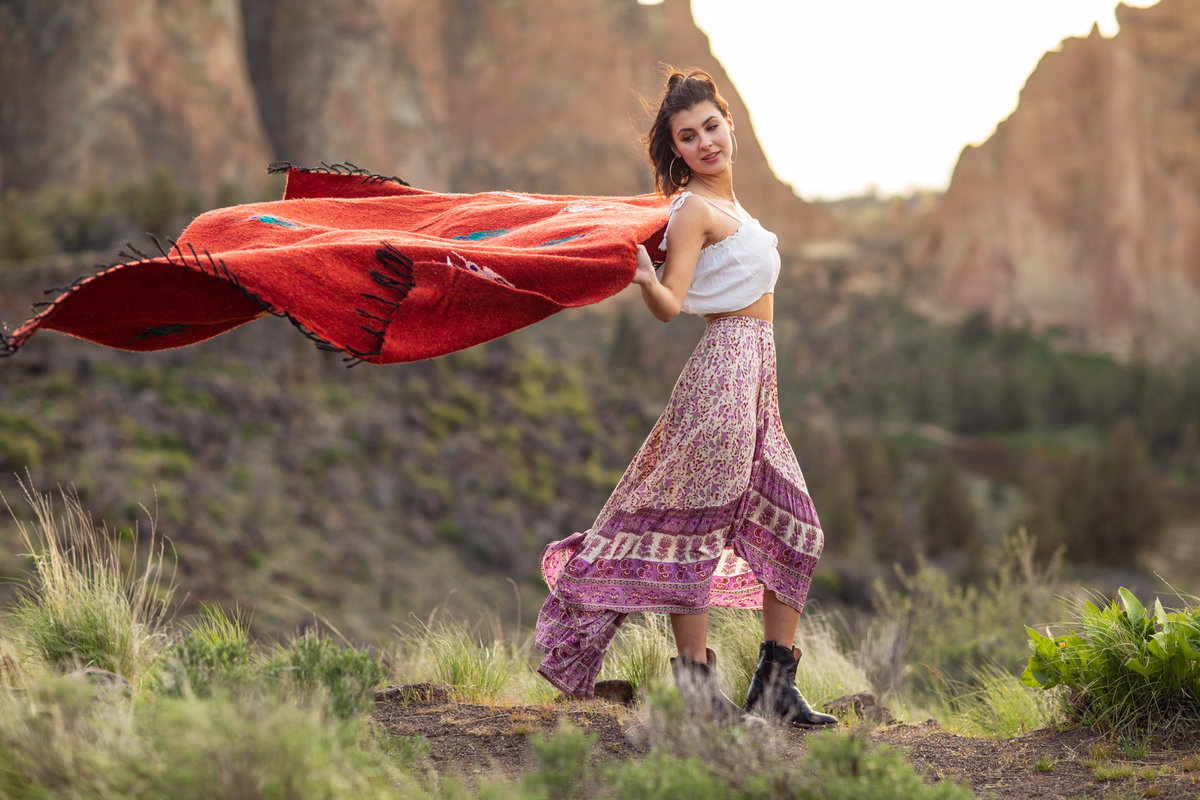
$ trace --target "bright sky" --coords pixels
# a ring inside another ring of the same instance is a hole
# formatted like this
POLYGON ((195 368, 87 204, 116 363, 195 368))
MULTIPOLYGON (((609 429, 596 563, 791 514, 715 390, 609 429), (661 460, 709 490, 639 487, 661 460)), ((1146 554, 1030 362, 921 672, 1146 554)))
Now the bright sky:
MULTIPOLYGON (((885 194, 946 186, 959 153, 966 144, 984 141, 1016 105, 1020 89, 1044 52, 1055 49, 1064 38, 1087 35, 1095 21, 1106 37, 1116 33, 1115 0, 692 0, 693 13, 750 111, 755 129, 775 172, 808 199, 861 194, 873 185, 885 194)), ((1129 0, 1128 5, 1151 6, 1154 0, 1129 0)))

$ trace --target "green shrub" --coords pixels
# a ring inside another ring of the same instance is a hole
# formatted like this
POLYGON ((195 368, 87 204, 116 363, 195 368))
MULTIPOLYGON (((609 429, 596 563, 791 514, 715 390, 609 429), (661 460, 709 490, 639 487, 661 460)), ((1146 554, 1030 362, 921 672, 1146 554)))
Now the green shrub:
POLYGON ((389 670, 380 657, 350 647, 340 648, 330 639, 311 629, 278 648, 267 667, 268 675, 283 677, 302 692, 324 689, 328 694, 332 712, 339 718, 346 718, 369 711, 372 706, 374 691, 388 676, 389 670))
POLYGON ((1142 729, 1150 734, 1200 730, 1200 607, 1167 612, 1157 598, 1151 615, 1130 591, 1121 587, 1118 600, 1101 608, 1088 600, 1078 613, 1072 630, 1060 637, 1026 628, 1032 653, 1021 679, 1028 685, 1048 690, 1064 686, 1068 701, 1065 707, 1072 718, 1102 730, 1142 729))
POLYGON ((967 787, 951 781, 928 783, 899 752, 887 746, 875 747, 866 736, 834 730, 806 738, 808 751, 798 762, 784 755, 768 736, 743 730, 708 730, 698 753, 685 750, 693 740, 664 739, 643 757, 593 765, 594 737, 566 725, 551 734, 529 738, 537 764, 516 786, 499 782, 484 786, 479 796, 546 798, 652 798, 666 800, 712 797, 753 800, 789 797, 804 800, 874 800, 881 797, 909 800, 968 800, 973 796, 967 787))
POLYGON ((59 678, 37 684, 29 694, 0 693, 0 796, 16 798, 86 798, 98 800, 206 800, 210 798, 324 798, 330 800, 428 796, 428 788, 403 771, 375 738, 365 720, 332 720, 319 708, 267 698, 155 698, 151 703, 136 703, 83 682, 59 678))
POLYGON ((0 409, 0 468, 6 468, 15 472, 38 469, 46 456, 56 454, 61 450, 63 442, 62 434, 53 427, 43 424, 33 415, 4 409, 0 409))
POLYGON ((210 697, 217 689, 238 687, 251 677, 257 654, 245 624, 237 615, 230 617, 218 606, 202 604, 200 620, 187 626, 182 638, 167 648, 163 655, 159 671, 160 688, 165 694, 178 696, 189 692, 198 697, 210 697))
POLYGON ((591 754, 596 741, 596 737, 570 725, 562 724, 552 733, 529 736, 529 744, 540 766, 525 775, 522 782, 530 796, 550 800, 566 800, 583 796, 591 770, 591 754))
POLYGON ((799 782, 795 796, 804 800, 872 800, 885 797, 900 800, 968 800, 974 796, 966 786, 950 781, 927 783, 901 753, 887 746, 874 747, 868 737, 841 731, 808 738, 808 751, 800 764, 806 778, 799 782))
POLYGON ((1027 655, 1019 632, 1029 618, 1050 620, 1056 615, 1060 565, 1057 558, 1042 566, 1034 561, 1035 541, 1022 530, 1005 539, 991 575, 978 585, 957 585, 944 570, 923 562, 914 573, 901 573, 899 587, 876 586, 876 614, 864 639, 887 644, 877 653, 864 653, 864 664, 878 694, 894 690, 926 698, 935 698, 946 684, 972 686, 983 668, 995 665, 1017 675, 1027 655))

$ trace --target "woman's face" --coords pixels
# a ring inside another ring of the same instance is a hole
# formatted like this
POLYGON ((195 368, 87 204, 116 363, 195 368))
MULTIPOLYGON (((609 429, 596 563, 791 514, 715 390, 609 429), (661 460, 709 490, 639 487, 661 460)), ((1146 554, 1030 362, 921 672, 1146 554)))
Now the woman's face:
POLYGON ((732 120, 723 115, 713 102, 705 101, 685 110, 677 112, 671 117, 671 125, 673 149, 695 173, 712 175, 721 172, 732 162, 732 120))

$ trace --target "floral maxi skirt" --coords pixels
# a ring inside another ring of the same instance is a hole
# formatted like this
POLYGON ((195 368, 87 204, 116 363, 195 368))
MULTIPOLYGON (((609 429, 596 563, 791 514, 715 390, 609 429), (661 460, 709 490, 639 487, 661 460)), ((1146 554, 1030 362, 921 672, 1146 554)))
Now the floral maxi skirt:
POLYGON ((761 609, 764 586, 793 608, 802 611, 813 571, 823 547, 823 533, 795 456, 784 433, 778 409, 776 362, 772 322, 732 315, 711 322, 678 379, 667 406, 590 529, 546 546, 540 567, 551 592, 536 621, 536 645, 546 654, 538 672, 563 693, 590 697, 608 645, 629 612, 703 613, 709 606, 761 609))

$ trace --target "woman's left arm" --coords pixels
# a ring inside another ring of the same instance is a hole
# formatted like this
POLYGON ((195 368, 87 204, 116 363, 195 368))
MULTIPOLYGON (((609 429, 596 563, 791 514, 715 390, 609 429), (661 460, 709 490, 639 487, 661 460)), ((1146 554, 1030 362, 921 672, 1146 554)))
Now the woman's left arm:
POLYGON ((644 302, 655 317, 664 322, 668 322, 680 313, 684 299, 690 287, 700 253, 707 234, 706 208, 698 201, 694 203, 685 202, 676 214, 671 224, 671 242, 660 280, 644 247, 638 245, 638 266, 633 282, 641 287, 644 302))

